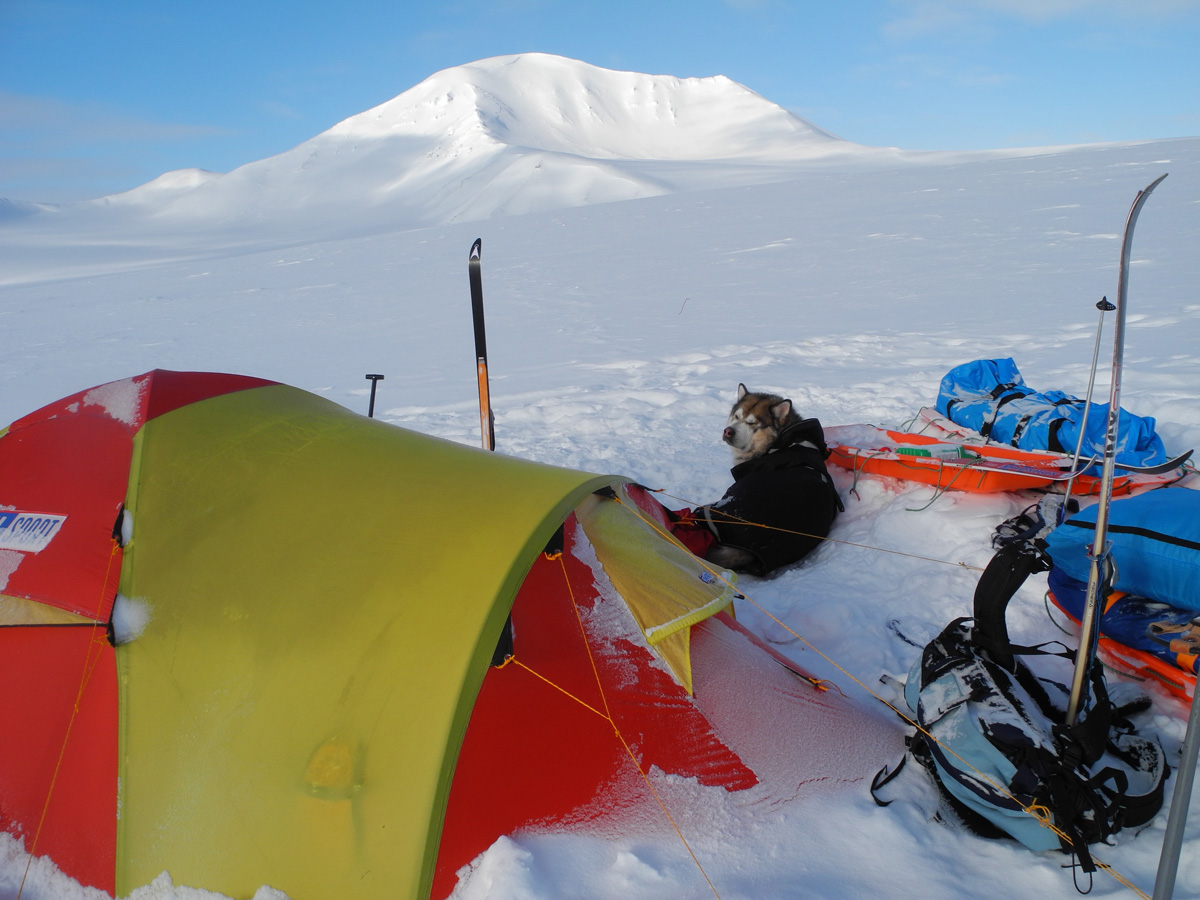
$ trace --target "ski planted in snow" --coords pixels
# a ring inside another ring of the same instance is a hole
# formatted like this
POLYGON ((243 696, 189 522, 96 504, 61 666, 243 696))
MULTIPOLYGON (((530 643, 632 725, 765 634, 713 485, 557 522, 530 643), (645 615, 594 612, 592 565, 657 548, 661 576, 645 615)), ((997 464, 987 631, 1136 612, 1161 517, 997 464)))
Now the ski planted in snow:
POLYGON ((481 274, 481 239, 475 239, 469 254, 469 276, 474 332, 479 398, 481 435, 483 448, 490 451, 495 449, 494 417, 490 404, 490 396, 481 274))
POLYGON ((1134 228, 1141 210, 1149 196, 1165 177, 1165 173, 1139 192, 1130 209, 1125 226, 1119 266, 1116 323, 1104 458, 1094 540, 1090 554, 1091 564, 1081 625, 1080 644, 1073 677, 1066 719, 1067 726, 1072 727, 1077 723, 1087 698, 1087 680, 1096 652, 1099 635, 1098 609, 1103 598, 1110 588, 1113 570, 1107 533, 1109 510, 1112 499, 1116 449, 1120 411, 1120 394, 1128 300, 1129 266, 1134 228))

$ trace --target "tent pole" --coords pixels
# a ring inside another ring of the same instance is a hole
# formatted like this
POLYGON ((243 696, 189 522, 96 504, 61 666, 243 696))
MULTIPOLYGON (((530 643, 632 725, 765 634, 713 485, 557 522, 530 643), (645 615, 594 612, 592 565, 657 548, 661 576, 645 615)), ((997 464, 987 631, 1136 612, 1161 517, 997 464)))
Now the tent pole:
POLYGON ((1107 535, 1109 508, 1111 504, 1120 411, 1120 394, 1127 309, 1128 273, 1134 227, 1142 207, 1150 194, 1168 175, 1164 174, 1138 193, 1132 205, 1126 222, 1120 260, 1113 359, 1101 488, 1096 520, 1094 541, 1088 555, 1091 561, 1084 609, 1081 624, 1080 642, 1075 665, 1066 720, 1068 726, 1075 725, 1086 699, 1087 676, 1092 666, 1099 634, 1099 617, 1097 613, 1101 593, 1107 593, 1112 572, 1109 556, 1111 547, 1107 535))
POLYGON ((1200 747, 1200 691, 1194 690, 1188 723, 1168 816, 1168 821, 1154 887, 1153 900, 1170 900, 1173 894, 1184 831, 1200 747))

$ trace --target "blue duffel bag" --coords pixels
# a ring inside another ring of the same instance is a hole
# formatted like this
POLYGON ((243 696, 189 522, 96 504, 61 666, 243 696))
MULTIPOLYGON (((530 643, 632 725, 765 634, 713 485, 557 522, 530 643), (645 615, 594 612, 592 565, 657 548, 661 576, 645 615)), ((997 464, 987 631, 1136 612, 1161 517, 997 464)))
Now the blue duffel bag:
MULTIPOLYGON (((1085 401, 1058 391, 1040 392, 1026 386, 1013 358, 974 360, 953 368, 942 379, 937 400, 937 410, 956 423, 973 429, 989 440, 1027 450, 1048 450, 1063 453, 1073 453, 1078 442, 1085 401)), ((1153 417, 1139 417, 1122 408, 1119 414, 1115 458, 1119 464, 1148 467, 1166 461, 1167 456, 1153 417)), ((1081 451, 1083 457, 1100 459, 1104 456, 1109 404, 1091 403, 1087 417, 1086 432, 1081 451)))

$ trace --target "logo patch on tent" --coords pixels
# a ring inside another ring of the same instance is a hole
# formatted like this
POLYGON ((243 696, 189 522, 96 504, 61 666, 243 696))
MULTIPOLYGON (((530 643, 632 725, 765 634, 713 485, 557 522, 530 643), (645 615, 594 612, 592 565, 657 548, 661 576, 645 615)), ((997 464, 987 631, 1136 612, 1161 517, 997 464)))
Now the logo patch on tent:
POLYGON ((35 553, 45 549, 60 530, 67 517, 62 515, 26 512, 17 510, 0 510, 0 549, 14 550, 35 553))

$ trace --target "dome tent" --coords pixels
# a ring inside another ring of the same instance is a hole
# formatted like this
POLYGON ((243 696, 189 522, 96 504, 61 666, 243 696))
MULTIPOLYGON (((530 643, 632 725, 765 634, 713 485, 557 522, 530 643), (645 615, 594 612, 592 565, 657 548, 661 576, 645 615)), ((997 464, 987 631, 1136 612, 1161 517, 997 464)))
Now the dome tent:
MULTIPOLYGON (((656 769, 734 791, 750 790, 761 778, 751 758, 709 719, 698 684, 718 681, 720 665, 769 660, 725 613, 731 589, 649 523, 624 480, 539 465, 404 431, 285 385, 240 376, 158 371, 80 392, 15 422, 0 435, 0 719, 23 740, 0 742, 0 826, 82 883, 122 896, 167 869, 175 880, 242 897, 267 883, 294 896, 441 898, 453 889, 457 872, 499 837, 534 822, 577 821, 646 800, 637 773, 656 769), (510 615, 514 665, 491 665, 510 615), (614 626, 614 598, 626 612, 614 626)), ((849 706, 784 673, 793 721, 835 743, 867 729, 849 706)), ((863 762, 839 758, 837 776, 852 781, 871 774, 893 746, 863 762)), ((810 750, 814 765, 829 766, 828 747, 816 741, 810 750)))

